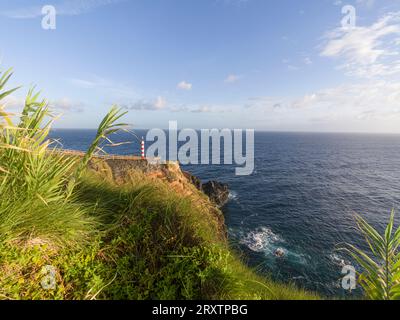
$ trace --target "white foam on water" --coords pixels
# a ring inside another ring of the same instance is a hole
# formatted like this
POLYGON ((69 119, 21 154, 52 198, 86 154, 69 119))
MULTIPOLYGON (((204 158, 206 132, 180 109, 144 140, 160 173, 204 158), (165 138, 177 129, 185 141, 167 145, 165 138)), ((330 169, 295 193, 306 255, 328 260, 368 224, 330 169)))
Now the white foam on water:
POLYGON ((255 252, 262 252, 269 253, 273 252, 274 247, 273 244, 279 242, 283 242, 283 240, 277 235, 273 233, 271 229, 265 227, 261 227, 257 229, 252 231, 251 231, 244 236, 240 241, 240 243, 245 245, 251 250, 255 252))
POLYGON ((336 265, 342 267, 352 264, 348 261, 347 261, 342 257, 336 253, 333 253, 329 255, 330 260, 336 265))
POLYGON ((264 253, 267 257, 275 259, 286 259, 293 263, 307 265, 309 256, 301 253, 295 252, 288 249, 284 239, 279 235, 275 234, 270 228, 265 227, 261 227, 249 232, 240 238, 240 243, 248 247, 252 251, 260 253, 264 253), (281 257, 276 254, 278 250, 284 253, 281 257))
POLYGON ((238 196, 238 193, 232 190, 229 192, 228 200, 229 199, 230 201, 234 201, 237 200, 238 196))

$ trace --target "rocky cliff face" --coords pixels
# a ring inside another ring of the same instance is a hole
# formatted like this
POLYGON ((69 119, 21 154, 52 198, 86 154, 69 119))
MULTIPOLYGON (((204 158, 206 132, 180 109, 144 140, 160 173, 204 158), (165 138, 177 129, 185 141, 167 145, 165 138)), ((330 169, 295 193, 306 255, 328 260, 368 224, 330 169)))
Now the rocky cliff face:
POLYGON ((196 188, 206 194, 214 204, 221 208, 228 202, 229 198, 229 190, 228 185, 215 181, 210 181, 204 184, 202 183, 200 179, 188 172, 182 171, 184 175, 196 188))
POLYGON ((226 236, 226 228, 224 218, 222 213, 219 209, 227 203, 229 194, 228 186, 219 182, 213 181, 203 184, 200 179, 189 173, 181 170, 179 164, 174 162, 164 163, 160 163, 134 157, 114 156, 108 156, 104 157, 96 157, 91 160, 89 164, 90 169, 112 180, 118 184, 122 184, 137 181, 137 179, 156 179, 168 183, 170 187, 178 193, 184 196, 193 197, 199 205, 206 206, 217 218, 220 223, 222 235, 226 236))
POLYGON ((114 181, 123 183, 125 182, 130 173, 137 171, 145 174, 149 177, 153 177, 160 178, 172 183, 177 182, 187 182, 193 185, 197 190, 201 191, 208 196, 211 201, 221 209, 228 201, 229 197, 229 190, 228 185, 215 181, 210 181, 204 184, 202 182, 199 178, 186 171, 181 170, 179 164, 175 162, 161 163, 156 161, 152 161, 135 157, 125 156, 104 156, 102 157, 95 157, 89 164, 90 168, 95 171, 108 171, 108 175, 112 177, 114 181))
POLYGON ((202 191, 216 204, 221 208, 222 207, 228 202, 229 198, 229 192, 228 185, 215 181, 210 181, 207 183, 202 185, 202 191))

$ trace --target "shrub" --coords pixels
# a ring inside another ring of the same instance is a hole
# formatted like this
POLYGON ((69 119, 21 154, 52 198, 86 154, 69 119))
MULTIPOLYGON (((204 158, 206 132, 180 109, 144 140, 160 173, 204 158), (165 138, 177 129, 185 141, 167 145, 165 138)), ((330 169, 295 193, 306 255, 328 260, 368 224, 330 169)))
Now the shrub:
POLYGON ((400 242, 400 227, 394 232, 394 209, 391 214, 389 222, 383 235, 380 234, 360 216, 356 216, 357 225, 359 230, 365 238, 370 250, 370 254, 350 244, 348 244, 342 249, 355 259, 358 264, 362 267, 363 271, 359 274, 358 281, 364 290, 367 297, 374 300, 392 300, 400 298, 400 254, 399 250, 400 242))

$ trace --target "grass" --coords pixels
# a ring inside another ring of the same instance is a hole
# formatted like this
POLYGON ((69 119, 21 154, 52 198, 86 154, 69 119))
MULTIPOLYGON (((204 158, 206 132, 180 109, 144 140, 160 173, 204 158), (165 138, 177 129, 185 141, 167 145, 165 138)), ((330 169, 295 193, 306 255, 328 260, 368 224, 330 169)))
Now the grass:
POLYGON ((206 209, 197 207, 190 199, 182 198, 162 182, 144 181, 122 186, 116 186, 92 174, 85 174, 77 190, 76 203, 88 207, 96 207, 98 227, 91 240, 80 246, 56 246, 47 242, 36 244, 28 239, 23 242, 4 244, 0 248, 1 255, 0 262, 0 295, 13 299, 205 299, 317 299, 317 296, 289 285, 279 284, 259 276, 243 264, 239 258, 229 248, 228 244, 222 240, 218 232, 218 221, 206 209), (53 265, 57 271, 57 289, 48 291, 41 288, 40 280, 43 276, 40 269, 47 265, 53 265))
POLYGON ((4 243, 0 248, 0 296, 16 299, 215 299, 317 299, 317 296, 289 285, 279 284, 259 276, 243 264, 220 237, 218 221, 207 209, 196 206, 191 199, 183 198, 170 189, 164 182, 146 181, 142 179, 133 184, 118 186, 87 172, 82 178, 74 203, 85 208, 96 208, 92 214, 97 224, 97 229, 85 244, 56 246, 53 242, 36 242, 30 238, 18 242, 4 243), (40 287, 41 269, 46 265, 53 265, 57 271, 57 289, 48 291, 40 287))
POLYGON ((122 126, 116 122, 123 114, 114 106, 100 124, 96 137, 83 159, 60 154, 56 148, 55 142, 47 138, 55 117, 49 109, 47 101, 39 98, 39 93, 35 93, 34 89, 29 89, 20 115, 11 114, 5 111, 1 101, 17 89, 5 90, 6 85, 12 75, 9 69, 0 78, 0 193, 2 197, 0 204, 0 241, 14 241, 28 237, 38 237, 56 242, 83 243, 96 228, 96 221, 90 214, 94 208, 78 204, 74 199, 76 195, 75 188, 79 183, 79 179, 84 167, 104 140, 109 139, 108 135, 114 133, 122 126))
POLYGON ((319 299, 316 295, 286 284, 279 284, 258 275, 246 266, 230 248, 221 230, 221 212, 210 204, 204 205, 205 196, 198 192, 190 197, 172 190, 166 181, 147 179, 137 171, 127 182, 117 184, 109 177, 87 170, 87 165, 96 150, 101 150, 102 141, 109 141, 109 136, 122 126, 116 123, 122 115, 116 108, 112 108, 100 125, 96 138, 88 152, 83 158, 62 155, 54 147, 54 143, 46 138, 54 119, 45 100, 39 100, 39 95, 30 90, 20 116, 12 115, 1 108, 1 100, 15 89, 5 91, 5 85, 12 73, 8 71, 3 74, 0 80, 0 299, 319 299), (54 268, 55 287, 45 290, 42 285, 49 277, 47 266, 54 268))

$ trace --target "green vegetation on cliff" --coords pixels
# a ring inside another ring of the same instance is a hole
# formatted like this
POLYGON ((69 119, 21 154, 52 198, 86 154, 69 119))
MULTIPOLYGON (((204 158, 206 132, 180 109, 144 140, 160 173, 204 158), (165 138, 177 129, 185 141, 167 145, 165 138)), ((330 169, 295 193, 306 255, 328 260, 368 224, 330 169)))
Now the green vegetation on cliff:
POLYGON ((39 96, 30 90, 21 115, 12 115, 1 109, 1 101, 13 91, 5 91, 5 86, 11 74, 7 72, 0 76, 0 299, 317 299, 315 295, 286 284, 278 284, 258 275, 248 268, 229 247, 225 237, 222 214, 194 187, 190 194, 179 192, 163 179, 146 177, 139 172, 131 172, 125 181, 116 182, 101 170, 89 170, 87 165, 99 143, 120 126, 114 124, 121 114, 115 108, 106 116, 99 129, 98 137, 87 155, 83 158, 64 155, 54 149, 47 137, 51 125, 52 117, 45 101, 39 101, 39 96))

